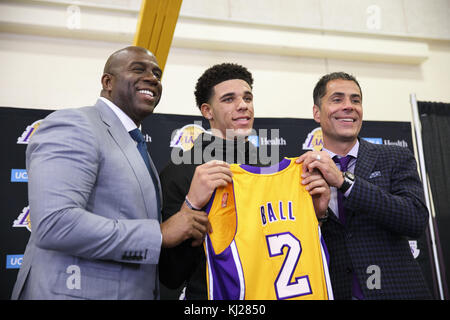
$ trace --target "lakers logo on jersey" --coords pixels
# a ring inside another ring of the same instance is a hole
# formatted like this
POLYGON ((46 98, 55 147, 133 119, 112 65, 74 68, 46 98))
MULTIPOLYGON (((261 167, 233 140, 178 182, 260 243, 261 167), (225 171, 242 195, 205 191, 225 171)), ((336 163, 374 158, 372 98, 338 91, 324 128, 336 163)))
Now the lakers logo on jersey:
POLYGON ((291 159, 286 158, 276 166, 264 170, 262 174, 259 168, 243 165, 232 164, 233 182, 226 187, 217 189, 210 202, 208 209, 213 232, 206 237, 205 248, 207 260, 207 273, 208 293, 209 299, 332 299, 331 287, 329 283, 328 268, 321 242, 320 231, 310 195, 300 183, 301 166, 291 159))

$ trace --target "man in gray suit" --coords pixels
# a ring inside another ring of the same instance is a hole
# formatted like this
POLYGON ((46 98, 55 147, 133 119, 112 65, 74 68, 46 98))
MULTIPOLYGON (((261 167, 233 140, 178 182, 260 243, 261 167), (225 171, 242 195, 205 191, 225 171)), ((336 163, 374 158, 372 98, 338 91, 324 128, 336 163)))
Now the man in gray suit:
POLYGON ((205 212, 194 211, 185 206, 170 219, 161 224, 161 192, 157 172, 147 152, 138 149, 139 140, 130 136, 129 132, 136 132, 143 119, 151 113, 159 102, 162 90, 161 79, 162 72, 153 54, 144 48, 136 47, 127 47, 112 54, 106 63, 102 81, 101 96, 94 106, 56 111, 45 119, 29 143, 26 153, 26 162, 29 179, 29 199, 32 232, 12 295, 12 299, 157 299, 159 295, 157 268, 161 247, 172 247, 192 237, 194 245, 200 245, 208 228, 208 221, 205 212))

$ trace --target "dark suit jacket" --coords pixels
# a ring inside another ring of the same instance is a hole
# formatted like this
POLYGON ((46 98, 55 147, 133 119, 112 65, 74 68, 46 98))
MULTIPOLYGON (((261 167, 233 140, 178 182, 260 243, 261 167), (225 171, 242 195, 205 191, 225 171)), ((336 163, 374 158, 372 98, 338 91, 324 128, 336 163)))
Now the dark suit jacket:
POLYGON ((351 299, 352 273, 355 272, 366 299, 426 299, 431 297, 418 263, 414 260, 408 241, 408 237, 419 237, 426 227, 428 220, 428 211, 425 205, 422 185, 418 175, 416 161, 412 154, 407 148, 372 144, 361 139, 355 170, 356 179, 349 197, 343 201, 346 215, 346 226, 342 225, 333 213, 321 228, 330 256, 330 273, 335 299, 351 299))

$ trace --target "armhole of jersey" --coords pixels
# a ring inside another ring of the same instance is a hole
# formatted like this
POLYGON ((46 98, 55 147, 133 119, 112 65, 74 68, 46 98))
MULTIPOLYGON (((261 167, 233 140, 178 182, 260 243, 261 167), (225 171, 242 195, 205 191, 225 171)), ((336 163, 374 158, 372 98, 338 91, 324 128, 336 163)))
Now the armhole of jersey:
POLYGON ((237 223, 236 210, 235 206, 233 184, 229 184, 225 187, 216 189, 208 211, 208 216, 213 232, 207 236, 209 236, 211 244, 215 251, 213 254, 218 255, 228 248, 232 242, 236 233, 237 223))
POLYGON ((236 233, 237 223, 236 210, 235 206, 233 185, 230 184, 226 187, 216 189, 205 211, 208 212, 208 217, 212 227, 213 232, 205 237, 204 247, 206 256, 207 269, 207 283, 208 299, 212 300, 217 299, 243 299, 245 292, 243 280, 242 268, 234 239, 236 233), (221 272, 230 272, 235 275, 231 279, 238 279, 238 282, 233 281, 229 282, 224 279, 216 279, 215 274, 220 271, 221 272), (231 296, 228 295, 230 289, 231 296), (224 290, 225 285, 228 289, 224 290))

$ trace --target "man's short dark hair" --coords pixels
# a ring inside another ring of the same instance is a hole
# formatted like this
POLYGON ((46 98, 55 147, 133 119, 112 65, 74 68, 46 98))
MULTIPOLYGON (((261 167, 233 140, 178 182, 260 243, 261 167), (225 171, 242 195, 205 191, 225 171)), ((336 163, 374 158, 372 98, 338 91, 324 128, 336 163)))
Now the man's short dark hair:
POLYGON ((240 65, 232 63, 221 63, 213 66, 207 69, 198 80, 196 85, 194 95, 195 93, 196 103, 199 109, 203 103, 208 103, 212 95, 213 91, 213 87, 218 84, 225 81, 235 79, 240 79, 246 81, 252 89, 253 81, 252 74, 244 67, 240 65))
POLYGON ((357 85, 359 88, 361 96, 361 100, 362 98, 362 91, 360 86, 358 82, 355 77, 351 75, 344 72, 334 72, 325 75, 321 77, 319 81, 317 83, 313 91, 313 98, 314 104, 318 106, 320 109, 321 105, 321 99, 325 96, 328 82, 334 80, 339 80, 337 79, 345 80, 354 81, 357 85))

